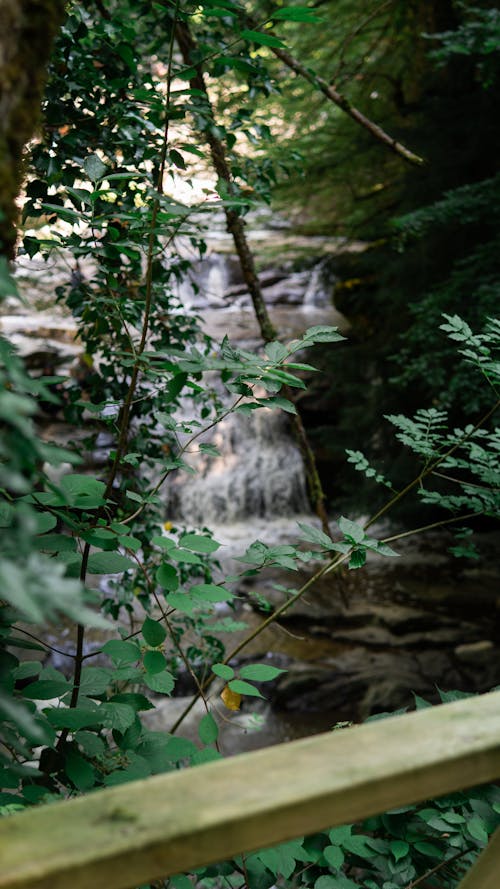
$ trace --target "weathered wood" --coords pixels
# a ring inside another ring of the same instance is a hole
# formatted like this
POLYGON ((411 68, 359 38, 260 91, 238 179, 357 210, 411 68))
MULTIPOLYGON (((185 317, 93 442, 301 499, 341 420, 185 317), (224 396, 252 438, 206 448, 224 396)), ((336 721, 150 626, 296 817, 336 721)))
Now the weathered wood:
POLYGON ((500 885, 500 829, 498 829, 493 836, 485 850, 481 854, 473 866, 456 889, 497 889, 500 885))
POLYGON ((332 826, 350 822, 403 805, 490 781, 500 777, 500 692, 299 741, 190 769, 102 790, 81 798, 50 804, 0 821, 0 889, 125 889, 161 877, 222 860, 238 854, 332 826))

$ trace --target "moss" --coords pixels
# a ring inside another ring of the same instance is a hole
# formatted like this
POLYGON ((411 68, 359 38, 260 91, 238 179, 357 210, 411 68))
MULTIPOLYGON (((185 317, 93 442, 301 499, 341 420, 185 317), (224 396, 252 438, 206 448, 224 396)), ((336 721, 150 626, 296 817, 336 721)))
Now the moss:
POLYGON ((53 43, 65 14, 65 0, 5 0, 0 11, 0 34, 6 35, 0 42, 0 108, 1 112, 0 131, 0 250, 11 258, 15 249, 17 212, 15 201, 21 187, 24 173, 23 156, 24 146, 35 132, 40 115, 40 106, 47 75, 47 67, 53 43))

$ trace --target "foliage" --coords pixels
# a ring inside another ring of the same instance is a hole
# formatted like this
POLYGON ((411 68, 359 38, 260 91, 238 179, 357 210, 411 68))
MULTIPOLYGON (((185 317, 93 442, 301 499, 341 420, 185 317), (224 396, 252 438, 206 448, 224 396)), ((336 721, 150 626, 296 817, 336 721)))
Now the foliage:
MULTIPOLYGON (((324 234, 345 234, 365 239, 364 251, 337 255, 328 262, 336 307, 346 315, 352 326, 349 350, 327 353, 316 360, 331 381, 329 389, 321 381, 312 383, 311 419, 317 425, 313 435, 335 478, 335 494, 345 505, 364 497, 364 508, 370 510, 377 495, 375 484, 367 484, 360 493, 355 476, 342 469, 344 448, 362 452, 375 467, 390 450, 394 465, 393 481, 402 486, 410 468, 394 449, 392 435, 377 422, 381 414, 412 413, 424 403, 449 412, 451 424, 462 427, 488 410, 488 389, 478 386, 465 365, 455 364, 453 344, 439 332, 443 314, 460 316, 476 331, 482 330, 486 318, 497 315, 499 270, 497 189, 498 123, 498 41, 494 24, 497 4, 418 4, 370 5, 374 18, 357 32, 355 23, 347 26, 347 12, 336 20, 339 31, 347 29, 347 57, 372 36, 380 54, 364 53, 356 69, 361 79, 348 82, 355 98, 357 89, 375 87, 387 113, 380 117, 389 130, 397 132, 397 121, 404 125, 404 137, 428 161, 424 167, 410 173, 388 161, 369 158, 379 147, 359 144, 356 150, 344 134, 349 122, 344 120, 333 133, 333 123, 319 116, 317 130, 309 139, 306 167, 317 167, 321 181, 310 200, 321 205, 317 218, 325 222, 324 234), (315 389, 333 414, 333 421, 313 409, 315 389), (408 19, 396 45, 392 30, 406 13, 408 19), (345 139, 348 147, 341 165, 333 162, 345 139), (400 54, 407 38, 413 46, 405 52, 402 71, 400 54), (336 170, 345 184, 332 187, 336 170)), ((292 185, 297 206, 301 198, 297 176, 292 185)), ((302 206, 307 208, 309 180, 302 206)))
MULTIPOLYGON (((219 758, 218 728, 205 692, 214 676, 226 683, 221 698, 228 709, 238 708, 241 697, 258 698, 281 671, 269 664, 239 664, 220 640, 219 630, 242 631, 241 621, 217 619, 219 603, 235 612, 239 583, 268 565, 294 570, 317 563, 314 576, 288 595, 283 611, 320 577, 344 563, 360 569, 368 552, 396 556, 389 544, 368 534, 368 526, 341 516, 335 541, 313 526, 301 525, 302 543, 271 547, 256 540, 241 557, 242 571, 225 578, 216 557, 221 546, 208 528, 175 527, 164 521, 161 493, 174 472, 193 472, 186 453, 216 456, 218 451, 202 437, 230 413, 269 409, 296 410, 289 391, 305 389, 303 375, 314 370, 301 353, 318 343, 338 343, 342 338, 335 328, 316 326, 288 344, 275 340, 256 352, 211 342, 181 302, 192 264, 206 253, 205 231, 225 206, 243 217, 251 205, 248 187, 265 196, 275 175, 273 164, 254 167, 237 153, 237 143, 269 135, 240 108, 232 124, 213 122, 205 96, 190 85, 190 73, 174 54, 174 38, 179 22, 196 24, 199 53, 212 79, 225 82, 229 70, 236 93, 263 96, 275 90, 267 53, 282 42, 267 25, 274 20, 289 26, 313 23, 316 17, 302 7, 280 8, 250 29, 240 5, 227 0, 220 5, 138 4, 73 4, 60 36, 47 90, 43 132, 32 148, 32 175, 27 184, 24 249, 29 256, 61 254, 71 269, 58 297, 74 315, 85 351, 81 373, 30 377, 11 348, 2 340, 0 414, 5 435, 0 458, 2 497, 2 751, 0 755, 4 789, 0 804, 6 811, 219 758), (185 122, 204 132, 215 126, 236 162, 236 188, 219 181, 190 203, 170 194, 166 183, 193 169, 205 151, 185 122), (207 710, 199 725, 199 744, 145 727, 141 715, 174 692, 180 668, 188 673, 207 710), (64 450, 41 440, 34 423, 40 402, 54 407, 69 423, 89 429, 82 446, 64 450), (73 650, 59 652, 71 665, 57 670, 46 657, 53 648, 46 624, 65 615, 76 631, 73 650), (88 473, 83 456, 104 432, 111 442, 108 462, 98 480, 88 473), (86 649, 85 626, 106 626, 110 637, 97 649, 86 649), (40 653, 40 660, 22 660, 23 647, 40 653), (58 481, 50 466, 69 463, 58 481)), ((386 815, 360 828, 339 830, 305 841, 297 840, 197 874, 210 887, 225 875, 236 888, 246 868, 252 889, 267 889, 280 877, 308 885, 312 873, 318 888, 353 885, 352 872, 366 867, 365 885, 382 875, 388 888, 416 875, 427 860, 442 854, 442 828, 412 809, 403 824, 386 815)), ((401 441, 424 459, 418 483, 438 468, 463 473, 459 496, 445 503, 463 524, 463 510, 492 515, 498 486, 493 464, 499 438, 481 428, 448 431, 442 410, 432 409, 409 420, 395 418, 401 441), (475 494, 477 478, 489 494, 475 494)), ((462 851, 470 837, 477 847, 494 820, 495 791, 487 791, 484 798, 464 797, 452 809, 458 823, 456 848, 462 851)), ((489 380, 496 372, 497 323, 479 335, 451 316, 446 329, 489 380)), ((357 452, 355 465, 374 475, 357 452)), ((10 293, 12 285, 6 275, 1 292, 10 293)), ((402 494, 392 494, 383 512, 402 494)))

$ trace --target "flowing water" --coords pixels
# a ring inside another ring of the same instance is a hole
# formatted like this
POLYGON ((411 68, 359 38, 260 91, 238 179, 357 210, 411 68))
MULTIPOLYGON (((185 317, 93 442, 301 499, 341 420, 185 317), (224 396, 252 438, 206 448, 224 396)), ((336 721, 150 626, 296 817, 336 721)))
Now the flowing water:
MULTIPOLYGON (((214 692, 213 702, 224 730, 222 743, 228 753, 326 729, 339 720, 364 718, 372 712, 410 705, 412 691, 432 695, 435 686, 483 690, 499 682, 497 579, 485 569, 460 568, 445 555, 447 540, 432 534, 414 544, 404 544, 401 560, 371 560, 367 568, 340 578, 326 578, 275 625, 259 636, 245 652, 244 657, 271 662, 288 670, 269 692, 274 705, 246 701, 240 714, 228 714, 214 692)), ((212 529, 222 545, 220 555, 223 570, 232 574, 242 566, 235 560, 256 537, 271 545, 297 541, 299 521, 316 523, 309 511, 301 457, 284 413, 263 408, 248 416, 234 413, 221 422, 208 439, 218 446, 220 457, 196 457, 197 474, 176 477, 165 494, 165 521, 212 529)), ((263 261, 260 277, 271 318, 283 339, 299 336, 308 326, 333 323, 346 333, 350 325, 332 304, 332 282, 325 273, 324 255, 343 246, 318 239, 288 239, 286 233, 258 232, 253 236, 262 254, 272 246, 272 258, 263 261), (278 263, 275 257, 277 250, 286 258, 278 263)), ((227 333, 231 341, 244 347, 260 347, 259 333, 251 303, 225 234, 211 236, 207 257, 192 266, 191 280, 181 285, 180 294, 187 308, 201 316, 204 329, 219 340, 227 333)), ((21 287, 33 309, 11 303, 3 308, 2 328, 14 339, 33 367, 44 367, 44 354, 60 365, 75 358, 74 324, 53 306, 53 290, 67 272, 30 264, 20 274, 21 287)), ((299 586, 308 575, 307 570, 297 579, 273 569, 260 579, 258 589, 274 606, 284 600, 276 584, 299 586)), ((255 582, 250 579, 238 587, 239 614, 252 630, 262 618, 255 603, 255 582)), ((162 699, 149 718, 154 727, 168 730, 186 701, 162 699)), ((52 641, 68 651, 73 644, 71 631, 59 628, 52 641)), ((68 431, 56 424, 48 433, 63 441, 68 431)), ((494 549, 495 540, 483 537, 485 556, 494 549)), ((196 732, 192 721, 185 731, 196 732)), ((89 645, 100 642, 89 635, 89 645)))

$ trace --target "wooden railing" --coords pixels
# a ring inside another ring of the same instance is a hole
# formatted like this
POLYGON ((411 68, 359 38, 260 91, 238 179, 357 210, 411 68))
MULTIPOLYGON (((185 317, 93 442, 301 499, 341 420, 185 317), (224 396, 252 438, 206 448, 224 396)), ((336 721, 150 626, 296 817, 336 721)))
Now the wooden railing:
MULTIPOLYGON (((87 796, 40 806, 0 821, 0 889, 126 889, 302 835, 358 820, 372 815, 500 778, 500 691, 486 695, 282 745, 193 768, 93 792, 87 796)), ((496 835, 463 882, 460 889, 500 889, 500 836, 496 835)))

